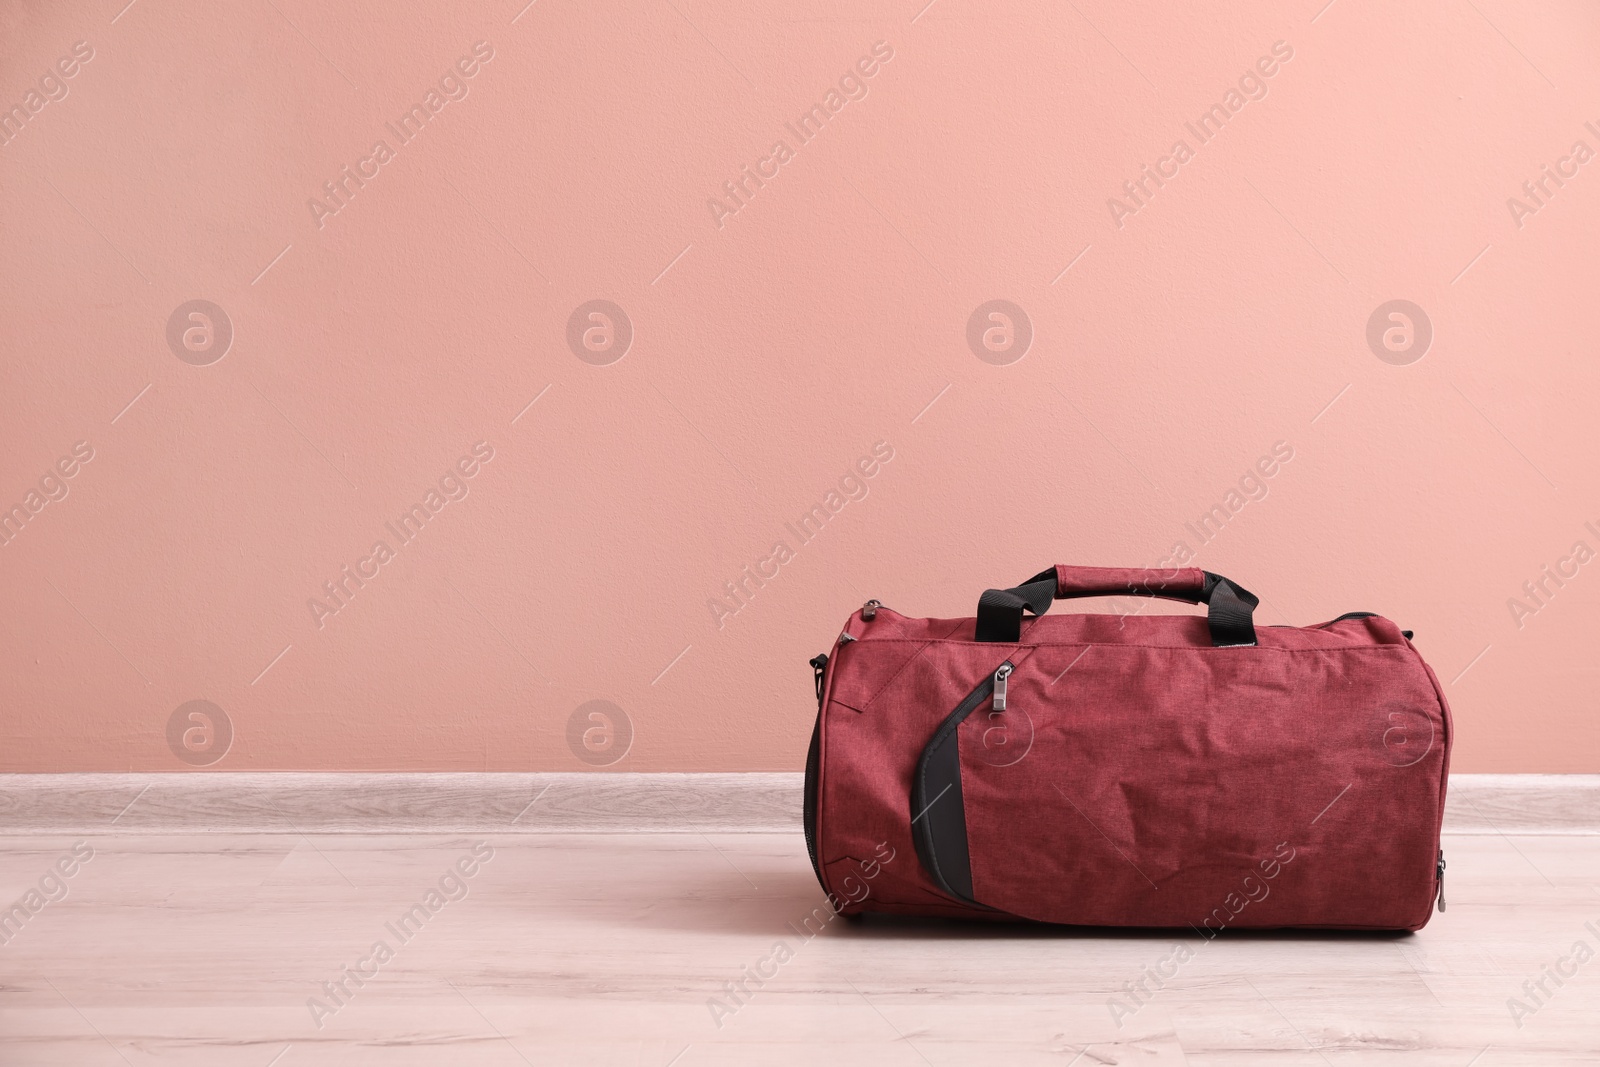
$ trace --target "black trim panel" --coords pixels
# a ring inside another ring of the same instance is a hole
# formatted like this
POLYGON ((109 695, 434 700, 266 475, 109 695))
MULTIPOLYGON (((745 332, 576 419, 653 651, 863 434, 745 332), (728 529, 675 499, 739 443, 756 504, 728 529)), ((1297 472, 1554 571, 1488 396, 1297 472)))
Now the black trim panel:
POLYGON ((803 827, 807 849, 814 872, 826 892, 826 885, 822 877, 818 856, 816 830, 818 799, 817 792, 820 757, 820 711, 811 738, 805 768, 803 810, 803 827))
MULTIPOLYGON (((961 779, 958 727, 992 694, 994 683, 992 672, 946 717, 925 748, 914 775, 910 799, 912 836, 919 858, 930 877, 943 891, 967 904, 984 907, 972 898, 972 878, 961 779)), ((995 668, 1015 665, 1009 660, 995 668)))
POLYGON ((814 671, 815 690, 818 703, 818 713, 809 745, 805 767, 803 798, 803 827, 807 849, 814 872, 826 893, 827 888, 822 876, 818 856, 816 833, 820 760, 820 733, 825 672, 828 664, 828 655, 822 654, 813 658, 810 663, 814 671))

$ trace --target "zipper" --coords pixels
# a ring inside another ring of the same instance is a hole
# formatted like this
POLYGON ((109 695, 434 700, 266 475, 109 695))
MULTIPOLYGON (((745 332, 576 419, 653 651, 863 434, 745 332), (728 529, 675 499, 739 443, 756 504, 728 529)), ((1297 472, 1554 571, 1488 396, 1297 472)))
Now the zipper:
MULTIPOLYGON (((1359 611, 1346 613, 1324 624, 1321 624, 1315 628, 1324 628, 1344 620, 1362 618, 1377 617, 1377 613, 1359 611)), ((1414 635, 1412 630, 1402 630, 1400 634, 1408 640, 1412 639, 1414 635)))
POLYGON ((1007 681, 1014 668, 1010 662, 1005 662, 993 674, 992 690, 993 695, 992 706, 993 711, 1005 711, 1007 707, 1007 681))
POLYGON ((1446 910, 1446 902, 1444 892, 1444 876, 1447 864, 1441 847, 1438 852, 1436 875, 1438 884, 1437 897, 1437 910, 1442 913, 1446 910))
MULTIPOLYGON (((957 706, 944 720, 928 744, 927 748, 933 748, 961 725, 992 691, 995 677, 1004 672, 1008 676, 1015 667, 1008 659, 997 669, 994 676, 986 676, 957 706)), ((915 785, 920 790, 920 775, 915 785)))
POLYGON ((874 619, 878 608, 883 606, 879 600, 875 599, 869 599, 863 606, 861 610, 861 618, 866 621, 870 621, 874 619))

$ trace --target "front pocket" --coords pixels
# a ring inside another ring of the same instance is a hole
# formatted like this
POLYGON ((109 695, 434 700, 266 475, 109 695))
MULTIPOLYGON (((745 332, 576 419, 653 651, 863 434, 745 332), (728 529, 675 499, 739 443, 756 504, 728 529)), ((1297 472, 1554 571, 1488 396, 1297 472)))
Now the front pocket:
POLYGON ((923 751, 914 774, 911 795, 911 824, 914 843, 924 868, 940 889, 967 904, 978 904, 972 897, 972 879, 961 778, 959 728, 986 700, 1004 707, 1005 696, 996 696, 997 684, 1002 695, 1014 665, 1009 658, 974 688, 942 722, 923 751))

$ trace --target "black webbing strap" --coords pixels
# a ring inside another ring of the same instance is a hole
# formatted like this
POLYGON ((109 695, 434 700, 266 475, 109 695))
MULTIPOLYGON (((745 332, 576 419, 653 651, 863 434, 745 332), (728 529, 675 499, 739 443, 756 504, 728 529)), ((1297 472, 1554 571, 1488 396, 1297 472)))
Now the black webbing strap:
POLYGON ((1257 642, 1253 621, 1253 610, 1259 605, 1259 598, 1222 576, 1205 571, 1206 579, 1204 593, 1208 611, 1208 626, 1215 647, 1236 647, 1255 646, 1257 642))
POLYGON ((1009 589, 988 589, 981 595, 977 612, 976 641, 1014 643, 1020 640, 1021 621, 1024 607, 1039 616, 1047 612, 1055 597, 1057 586, 1056 572, 1053 568, 1030 579, 1025 583, 1009 589))

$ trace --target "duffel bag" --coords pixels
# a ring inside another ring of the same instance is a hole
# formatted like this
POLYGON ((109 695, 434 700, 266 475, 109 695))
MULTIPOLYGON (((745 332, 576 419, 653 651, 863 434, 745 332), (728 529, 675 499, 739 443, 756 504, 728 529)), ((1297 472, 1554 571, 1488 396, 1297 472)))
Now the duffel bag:
POLYGON ((1450 713, 1437 679, 1402 629, 1376 614, 1358 611, 1312 627, 1256 625, 1257 597, 1226 578, 1198 569, 1121 569, 1056 566, 1013 588, 984 591, 974 618, 912 618, 871 601, 849 617, 831 652, 813 659, 819 711, 806 766, 803 822, 814 870, 834 910, 1030 920, 1065 924, 1192 928, 1206 937, 1229 928, 1302 927, 1417 930, 1445 906, 1440 836, 1451 736, 1450 713), (1091 596, 1170 599, 1206 606, 1206 617, 1140 613, 1149 600, 1131 599, 1124 614, 1044 614, 1056 599, 1091 596))

